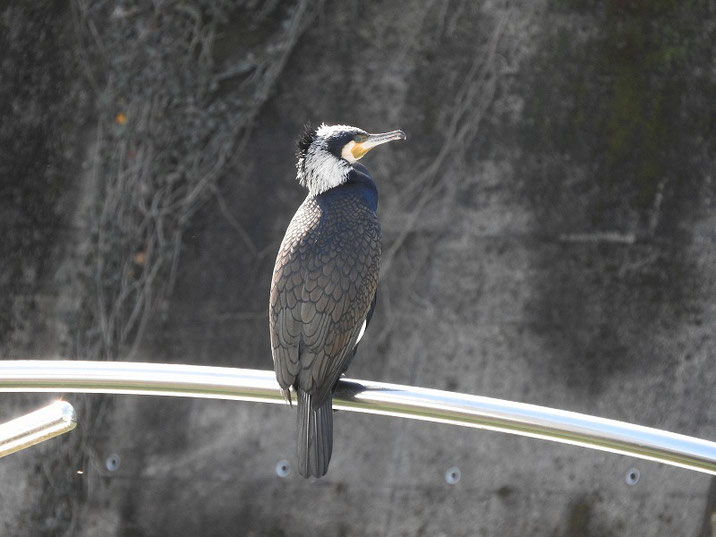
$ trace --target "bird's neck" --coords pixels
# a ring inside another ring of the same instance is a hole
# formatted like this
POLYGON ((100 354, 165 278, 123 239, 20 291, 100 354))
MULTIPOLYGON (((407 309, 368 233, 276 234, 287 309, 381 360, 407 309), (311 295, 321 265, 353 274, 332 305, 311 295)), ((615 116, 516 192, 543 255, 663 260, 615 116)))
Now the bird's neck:
POLYGON ((310 153, 305 157, 305 162, 299 164, 298 178, 300 183, 308 188, 310 195, 317 196, 330 189, 339 186, 347 181, 352 168, 348 162, 342 159, 339 159, 327 152, 319 151, 320 152, 310 153))
POLYGON ((377 212, 378 202, 378 191, 375 183, 367 169, 363 166, 359 164, 353 164, 350 169, 345 182, 337 186, 327 190, 314 197, 321 203, 322 200, 328 201, 346 197, 353 197, 359 200, 363 204, 374 212, 377 212))

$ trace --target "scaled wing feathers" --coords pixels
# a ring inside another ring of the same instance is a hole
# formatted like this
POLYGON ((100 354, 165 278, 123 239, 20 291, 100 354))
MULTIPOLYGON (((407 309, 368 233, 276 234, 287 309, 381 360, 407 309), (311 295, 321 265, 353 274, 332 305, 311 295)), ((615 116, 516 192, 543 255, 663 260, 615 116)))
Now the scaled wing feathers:
POLYGON ((326 207, 310 195, 294 216, 280 249, 273 275, 270 302, 270 317, 271 343, 278 382, 286 393, 291 385, 310 394, 313 408, 321 407, 353 355, 355 346, 374 297, 378 280, 380 249, 380 231, 375 213, 352 198, 345 198, 326 207))

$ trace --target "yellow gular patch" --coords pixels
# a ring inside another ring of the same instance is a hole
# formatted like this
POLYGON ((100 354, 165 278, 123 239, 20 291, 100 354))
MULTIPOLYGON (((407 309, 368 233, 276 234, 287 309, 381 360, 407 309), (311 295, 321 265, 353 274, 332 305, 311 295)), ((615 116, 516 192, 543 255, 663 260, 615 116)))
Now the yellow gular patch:
POLYGON ((364 156, 370 149, 366 147, 361 143, 354 143, 353 147, 350 150, 355 159, 357 160, 364 156))

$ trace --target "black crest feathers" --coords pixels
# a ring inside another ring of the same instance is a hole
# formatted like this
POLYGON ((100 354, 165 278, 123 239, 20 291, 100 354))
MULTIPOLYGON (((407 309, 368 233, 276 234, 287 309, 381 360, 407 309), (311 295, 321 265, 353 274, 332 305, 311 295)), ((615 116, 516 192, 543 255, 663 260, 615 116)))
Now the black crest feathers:
POLYGON ((317 135, 317 129, 311 127, 310 123, 305 123, 303 132, 297 140, 297 168, 298 174, 297 176, 300 183, 305 186, 305 161, 309 148, 317 135))
POLYGON ((297 157, 300 159, 305 158, 305 157, 312 142, 314 141, 317 134, 317 129, 313 128, 309 123, 304 124, 304 129, 297 141, 297 157))

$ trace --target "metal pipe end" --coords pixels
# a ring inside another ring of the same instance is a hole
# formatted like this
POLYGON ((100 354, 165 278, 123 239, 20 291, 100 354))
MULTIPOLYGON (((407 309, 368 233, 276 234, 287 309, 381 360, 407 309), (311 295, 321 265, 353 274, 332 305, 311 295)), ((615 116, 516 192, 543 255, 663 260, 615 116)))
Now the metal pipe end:
POLYGON ((51 404, 49 408, 52 408, 57 414, 63 422, 68 423, 77 423, 77 417, 76 412, 74 408, 69 402, 63 400, 59 400, 51 404))

